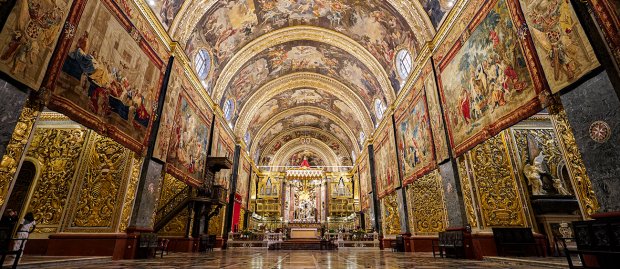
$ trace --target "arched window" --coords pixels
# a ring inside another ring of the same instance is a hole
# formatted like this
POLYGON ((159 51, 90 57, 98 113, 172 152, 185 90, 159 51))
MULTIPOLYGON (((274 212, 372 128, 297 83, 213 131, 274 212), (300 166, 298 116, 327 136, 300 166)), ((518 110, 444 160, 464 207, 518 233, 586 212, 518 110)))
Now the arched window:
POLYGON ((230 121, 232 118, 232 113, 234 109, 234 104, 232 100, 231 99, 227 99, 224 104, 223 110, 226 120, 230 122, 230 121))
POLYGON ((387 108, 385 104, 379 99, 375 99, 375 111, 377 119, 377 123, 382 119, 385 112, 387 108))
POLYGON ((397 54, 396 61, 396 66, 398 73, 401 78, 401 79, 406 80, 410 74, 412 70, 412 57, 409 51, 405 49, 401 49, 397 54))
POLYGON ((196 55, 194 61, 195 65, 195 69, 197 73, 198 77, 201 81, 206 79, 208 76, 210 70, 211 60, 210 56, 207 50, 203 49, 200 49, 196 55))

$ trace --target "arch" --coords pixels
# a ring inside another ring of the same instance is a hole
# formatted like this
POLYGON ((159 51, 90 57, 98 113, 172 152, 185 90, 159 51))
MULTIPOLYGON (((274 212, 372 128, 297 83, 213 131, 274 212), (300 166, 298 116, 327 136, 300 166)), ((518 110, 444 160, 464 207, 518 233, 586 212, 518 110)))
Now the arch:
POLYGON ((362 126, 363 131, 370 134, 374 128, 372 124, 376 121, 367 106, 355 92, 345 85, 336 80, 320 74, 307 72, 299 72, 280 77, 267 83, 258 90, 254 92, 241 108, 239 115, 235 124, 235 134, 240 135, 247 131, 249 125, 256 114, 261 112, 258 110, 270 99, 279 94, 300 87, 312 87, 324 90, 350 105, 362 126), (250 107, 246 104, 252 104, 250 107))
POLYGON ((326 165, 337 166, 341 166, 341 163, 338 157, 328 145, 321 141, 313 138, 310 138, 311 143, 307 144, 296 144, 295 141, 291 141, 282 147, 274 156, 270 163, 270 166, 284 166, 283 162, 289 159, 291 155, 300 150, 306 150, 304 149, 312 150, 325 160, 326 165))

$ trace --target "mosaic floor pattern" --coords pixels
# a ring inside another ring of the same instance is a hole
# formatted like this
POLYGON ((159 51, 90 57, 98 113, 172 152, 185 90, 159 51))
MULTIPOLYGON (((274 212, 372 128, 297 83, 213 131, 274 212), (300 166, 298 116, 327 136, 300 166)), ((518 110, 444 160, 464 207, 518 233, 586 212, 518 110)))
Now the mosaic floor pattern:
MULTIPOLYGON (((531 266, 516 265, 489 261, 457 260, 415 256, 410 253, 395 253, 386 251, 370 250, 311 251, 278 251, 256 250, 240 250, 217 251, 205 254, 182 254, 172 253, 162 258, 147 260, 133 260, 111 261, 103 263, 83 264, 73 267, 64 266, 56 268, 97 268, 101 269, 130 268, 160 269, 165 268, 261 268, 321 269, 334 268, 352 269, 357 268, 422 268, 426 269, 437 268, 536 268, 531 266)), ((55 268, 47 266, 45 268, 55 268)))

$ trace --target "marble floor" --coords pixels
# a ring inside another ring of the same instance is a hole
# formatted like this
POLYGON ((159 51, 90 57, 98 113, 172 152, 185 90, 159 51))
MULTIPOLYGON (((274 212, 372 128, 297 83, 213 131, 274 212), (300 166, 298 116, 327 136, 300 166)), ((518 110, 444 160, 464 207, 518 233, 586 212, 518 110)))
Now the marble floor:
POLYGON ((218 251, 204 254, 191 254, 171 253, 163 258, 159 258, 147 260, 128 260, 99 262, 90 264, 80 264, 75 266, 67 265, 56 267, 51 264, 44 267, 49 268, 96 268, 101 269, 124 268, 140 268, 151 269, 174 268, 287 268, 295 269, 316 268, 326 269, 333 268, 422 268, 537 268, 531 265, 518 265, 514 263, 487 261, 461 260, 429 257, 425 255, 406 253, 395 253, 387 251, 371 250, 308 251, 276 251, 237 249, 236 250, 218 251))

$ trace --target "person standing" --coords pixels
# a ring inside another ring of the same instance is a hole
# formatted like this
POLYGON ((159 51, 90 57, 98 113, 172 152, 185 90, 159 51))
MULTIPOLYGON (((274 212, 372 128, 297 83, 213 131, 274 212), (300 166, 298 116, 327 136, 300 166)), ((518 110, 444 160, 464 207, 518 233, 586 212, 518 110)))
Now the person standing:
POLYGON ((20 249, 24 249, 28 238, 30 233, 34 230, 36 226, 36 222, 34 216, 32 212, 28 212, 24 217, 20 223, 17 230, 16 235, 16 239, 23 239, 14 241, 13 247, 13 251, 16 251, 20 249))

